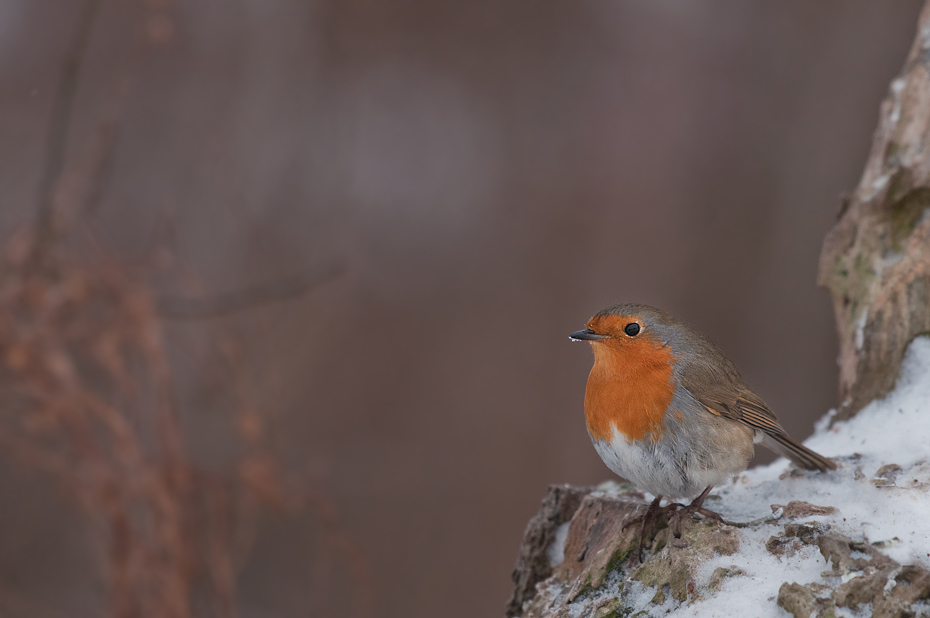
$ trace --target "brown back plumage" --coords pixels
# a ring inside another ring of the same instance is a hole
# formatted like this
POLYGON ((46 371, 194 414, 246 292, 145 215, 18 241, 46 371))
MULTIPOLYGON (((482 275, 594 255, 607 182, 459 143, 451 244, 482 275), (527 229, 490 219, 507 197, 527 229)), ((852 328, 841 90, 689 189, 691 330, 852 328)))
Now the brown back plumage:
POLYGON ((706 345, 694 345, 687 358, 688 366, 683 368, 679 375, 682 384, 710 413, 740 422, 764 434, 761 444, 781 456, 787 457, 799 466, 806 469, 823 471, 837 469, 833 462, 807 448, 789 436, 778 422, 776 417, 764 401, 747 387, 731 361, 713 344, 698 335, 706 345))

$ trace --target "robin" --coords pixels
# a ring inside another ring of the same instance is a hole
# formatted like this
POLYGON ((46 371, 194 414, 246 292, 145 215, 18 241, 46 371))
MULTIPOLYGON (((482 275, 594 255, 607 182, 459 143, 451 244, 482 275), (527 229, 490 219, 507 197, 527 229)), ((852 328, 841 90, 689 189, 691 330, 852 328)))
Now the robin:
POLYGON ((588 378, 584 403, 587 430, 600 457, 611 470, 656 497, 644 515, 640 543, 641 550, 650 523, 656 522, 662 498, 694 500, 686 506, 674 502, 664 508, 672 511, 673 534, 680 536, 678 525, 683 513, 720 517, 702 506, 711 489, 747 467, 757 442, 806 469, 823 471, 836 469, 835 464, 788 436, 764 401, 748 388, 733 364, 718 347, 693 328, 658 309, 640 304, 622 304, 600 311, 587 322, 586 328, 570 334, 571 341, 589 341, 594 353, 594 363, 588 378))

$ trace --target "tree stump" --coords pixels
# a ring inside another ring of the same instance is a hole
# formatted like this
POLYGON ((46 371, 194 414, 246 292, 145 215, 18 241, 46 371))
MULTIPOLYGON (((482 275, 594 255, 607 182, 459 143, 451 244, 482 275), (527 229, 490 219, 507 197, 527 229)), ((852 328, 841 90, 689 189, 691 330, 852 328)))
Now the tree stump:
POLYGON ((826 236, 819 267, 819 283, 829 289, 833 301, 839 337, 840 409, 834 420, 848 419, 868 403, 887 394, 894 385, 906 347, 918 335, 930 332, 930 4, 924 6, 918 22, 918 32, 900 75, 891 82, 888 95, 881 106, 879 122, 861 181, 853 194, 845 200, 837 224, 826 236))

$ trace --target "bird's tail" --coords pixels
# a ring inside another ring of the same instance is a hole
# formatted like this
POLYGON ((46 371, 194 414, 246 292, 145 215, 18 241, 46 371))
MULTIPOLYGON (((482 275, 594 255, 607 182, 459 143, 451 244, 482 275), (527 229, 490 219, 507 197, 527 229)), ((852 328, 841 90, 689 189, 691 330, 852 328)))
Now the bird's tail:
POLYGON ((818 470, 822 472, 836 469, 836 463, 812 451, 785 434, 779 434, 765 433, 761 444, 774 452, 791 460, 800 467, 810 470, 818 470))

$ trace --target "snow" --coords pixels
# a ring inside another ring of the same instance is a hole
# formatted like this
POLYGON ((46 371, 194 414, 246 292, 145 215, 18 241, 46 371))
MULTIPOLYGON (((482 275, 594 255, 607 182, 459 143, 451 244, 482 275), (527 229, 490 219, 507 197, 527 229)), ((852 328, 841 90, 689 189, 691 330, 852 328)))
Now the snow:
MULTIPOLYGON (((748 521, 771 515, 771 505, 786 505, 791 501, 806 501, 815 505, 837 507, 834 515, 797 518, 796 522, 818 521, 855 540, 879 544, 882 552, 903 565, 918 563, 930 567, 930 524, 926 521, 930 508, 930 338, 920 337, 909 346, 896 387, 885 399, 871 403, 852 419, 827 427, 836 411, 831 411, 818 423, 814 434, 804 443, 810 448, 837 461, 839 470, 827 473, 796 472, 782 477, 789 469, 789 461, 782 459, 737 475, 731 484, 715 489, 707 506, 732 521, 748 521), (893 463, 901 469, 887 468, 881 477, 879 470, 893 463)), ((737 554, 713 557, 700 566, 695 582, 703 598, 678 607, 649 605, 655 589, 646 589, 630 598, 636 610, 645 609, 652 615, 689 616, 787 616, 774 601, 783 582, 836 584, 822 573, 831 570, 816 546, 804 545, 792 556, 785 560, 765 549, 767 539, 782 534, 783 520, 740 530, 740 548, 737 554), (707 588, 715 568, 736 566, 747 574, 727 578, 717 593, 707 588)), ((839 607, 837 616, 863 615, 839 607)))
POLYGON ((770 526, 764 526, 757 529, 748 529, 743 532, 740 543, 740 551, 730 556, 717 556, 701 565, 695 579, 699 588, 706 588, 712 574, 716 568, 736 566, 744 571, 747 575, 727 578, 716 593, 702 601, 694 602, 677 610, 670 615, 684 617, 695 616, 777 616, 782 617, 788 615, 774 602, 783 581, 803 583, 822 582, 821 572, 829 569, 816 546, 804 545, 790 559, 783 561, 765 549, 765 543, 771 535, 778 534, 780 530, 770 526))
POLYGON ((906 80, 902 78, 898 78, 892 81, 890 88, 894 101, 893 108, 888 118, 889 122, 892 126, 896 125, 900 119, 902 103, 902 94, 906 86, 906 80))
POLYGON ((565 544, 569 530, 570 522, 565 522, 557 527, 555 533, 555 537, 547 549, 546 553, 549 565, 553 568, 561 564, 564 560, 564 552, 565 544))
POLYGON ((778 479, 789 466, 787 460, 781 459, 767 466, 752 469, 735 477, 733 484, 716 492, 722 499, 712 503, 728 520, 754 519, 765 514, 762 510, 771 504, 787 504, 792 500, 839 508, 838 515, 810 518, 828 523, 842 534, 871 542, 888 542, 882 551, 901 564, 919 563, 930 567, 930 528, 925 520, 930 508, 930 339, 921 336, 910 346, 895 390, 884 399, 871 403, 852 419, 827 428, 834 410, 819 422, 814 435, 805 442, 808 447, 826 456, 836 459, 840 469, 830 473, 805 473, 801 477, 778 479), (880 479, 875 474, 890 463, 901 467, 895 478, 880 479))

